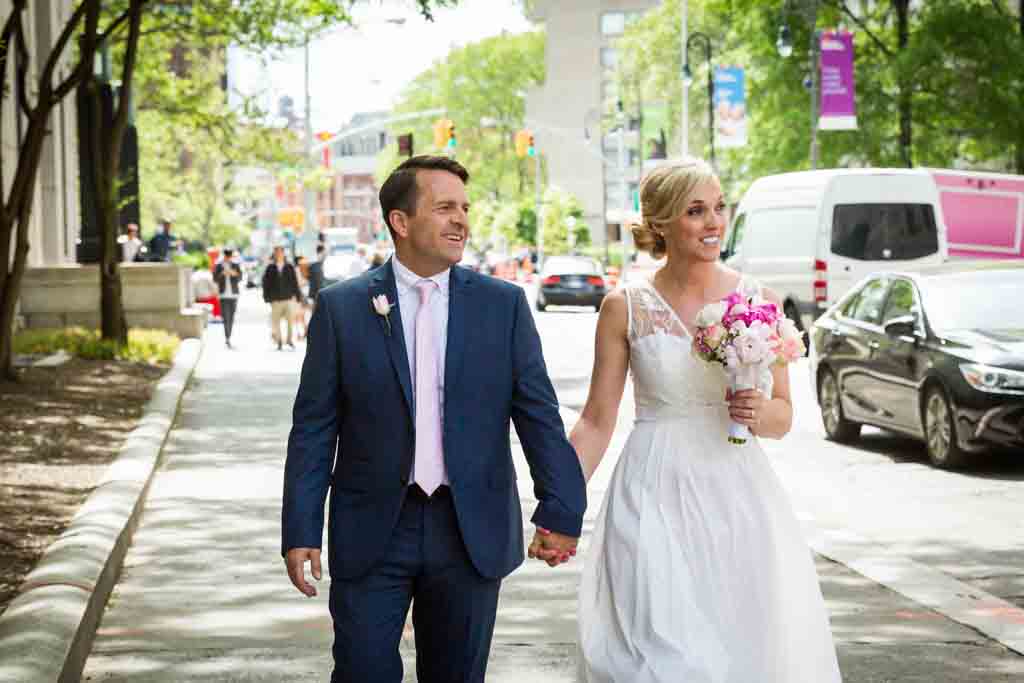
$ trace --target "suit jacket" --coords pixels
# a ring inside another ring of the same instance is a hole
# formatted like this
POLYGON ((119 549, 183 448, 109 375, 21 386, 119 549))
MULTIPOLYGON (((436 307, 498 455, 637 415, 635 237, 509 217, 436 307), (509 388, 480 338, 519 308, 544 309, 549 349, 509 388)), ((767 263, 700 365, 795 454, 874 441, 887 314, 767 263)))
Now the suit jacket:
MULTIPOLYGON (((390 261, 379 268, 321 291, 310 326, 300 386, 296 397, 285 471, 282 519, 282 554, 295 547, 321 548, 325 499, 330 489, 329 560, 332 577, 355 578, 370 571, 387 548, 407 492, 415 447, 414 396, 403 332, 398 300, 394 273, 390 261), (393 303, 390 335, 384 318, 373 310, 370 299, 382 293, 393 303)), ((510 422, 514 424, 527 457, 538 505, 532 519, 536 525, 579 537, 586 503, 585 484, 577 456, 567 440, 528 302, 519 287, 454 266, 451 273, 442 427, 444 455, 460 532, 472 562, 482 577, 503 578, 524 560, 522 516, 510 446, 510 422)))

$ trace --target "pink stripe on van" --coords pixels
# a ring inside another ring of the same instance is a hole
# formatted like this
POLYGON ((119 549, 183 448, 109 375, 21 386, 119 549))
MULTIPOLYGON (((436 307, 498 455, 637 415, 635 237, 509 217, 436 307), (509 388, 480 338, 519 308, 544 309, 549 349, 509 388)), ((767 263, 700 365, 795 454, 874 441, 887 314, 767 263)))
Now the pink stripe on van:
POLYGON ((956 189, 978 189, 1005 192, 1024 192, 1024 180, 1014 179, 1006 179, 978 176, 945 174, 935 173, 933 177, 941 192, 945 188, 956 189))
POLYGON ((950 243, 955 243, 995 247, 1013 247, 1015 242, 1019 199, 1012 197, 945 191, 941 193, 941 204, 947 227, 947 236, 950 243))

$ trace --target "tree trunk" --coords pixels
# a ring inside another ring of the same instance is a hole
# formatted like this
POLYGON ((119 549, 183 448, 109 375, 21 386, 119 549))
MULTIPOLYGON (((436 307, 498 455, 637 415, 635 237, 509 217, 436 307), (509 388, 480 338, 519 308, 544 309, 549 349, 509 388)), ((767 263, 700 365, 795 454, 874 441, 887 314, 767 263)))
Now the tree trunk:
POLYGON ((35 111, 35 116, 30 121, 23 144, 19 146, 19 162, 9 199, 0 215, 0 233, 3 245, 0 256, 4 260, 0 264, 0 369, 4 378, 16 379, 13 363, 13 332, 15 311, 20 296, 21 282, 26 268, 29 249, 28 233, 35 188, 34 180, 39 166, 46 134, 45 124, 50 112, 49 108, 35 111), (9 251, 13 242, 13 262, 9 251))
MULTIPOLYGON (((909 168, 913 166, 913 153, 912 148, 913 130, 912 85, 901 65, 898 85, 899 137, 900 153, 904 165, 909 168)), ((898 55, 902 56, 909 43, 909 8, 910 0, 893 0, 897 13, 898 47, 898 55)))
POLYGON ((119 266, 119 246, 117 240, 119 230, 120 160, 124 134, 127 127, 132 99, 132 85, 141 30, 141 20, 146 0, 131 0, 128 12, 129 31, 126 39, 121 83, 112 126, 98 176, 99 194, 98 209, 100 226, 102 230, 100 275, 101 279, 101 333, 103 339, 116 341, 120 346, 128 343, 128 327, 124 316, 123 291, 119 266))
MULTIPOLYGON (((1018 131, 1018 141, 1016 146, 1015 163, 1017 174, 1024 174, 1024 125, 1018 131)), ((1024 0, 1020 0, 1018 10, 1019 31, 1023 41, 1024 39, 1024 0)))

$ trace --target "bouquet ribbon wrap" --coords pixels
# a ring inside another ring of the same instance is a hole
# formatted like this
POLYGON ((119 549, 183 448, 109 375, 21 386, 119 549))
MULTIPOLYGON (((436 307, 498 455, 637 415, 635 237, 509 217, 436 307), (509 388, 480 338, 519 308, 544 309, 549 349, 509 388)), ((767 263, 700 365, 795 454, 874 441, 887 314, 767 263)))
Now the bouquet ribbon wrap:
MULTIPOLYGON (((739 365, 734 369, 727 369, 730 390, 734 393, 741 390, 756 389, 758 385, 758 378, 761 365, 756 364, 739 365)), ((751 436, 749 429, 746 425, 733 422, 729 425, 728 442, 739 446, 745 444, 751 436)))

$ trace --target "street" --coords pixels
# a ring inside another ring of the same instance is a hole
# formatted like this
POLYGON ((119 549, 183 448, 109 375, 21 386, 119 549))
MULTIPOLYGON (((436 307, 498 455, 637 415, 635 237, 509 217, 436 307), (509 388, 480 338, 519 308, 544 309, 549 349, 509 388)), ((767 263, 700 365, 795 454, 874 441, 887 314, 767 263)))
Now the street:
MULTIPOLYGON (((252 681, 323 680, 330 667, 331 624, 327 609, 325 579, 317 599, 305 600, 288 583, 279 554, 279 509, 284 448, 303 345, 296 352, 272 350, 265 325, 266 310, 251 291, 242 299, 234 352, 224 348, 218 325, 208 328, 205 351, 148 499, 146 511, 96 639, 83 681, 252 681)), ((816 549, 853 536, 879 552, 904 555, 996 595, 1021 602, 1021 575, 1013 546, 1021 539, 1021 524, 1009 511, 1024 495, 1024 466, 1001 461, 958 475, 930 469, 918 445, 870 432, 860 449, 826 443, 800 368, 795 368, 794 383, 798 420, 790 437, 767 448, 816 549)), ((1012 681, 1024 676, 1024 659, 999 643, 820 554, 816 560, 846 681, 1012 681)), ((628 388, 612 447, 592 482, 580 559, 558 569, 530 561, 504 582, 488 681, 574 681, 576 625, 575 593, 589 532, 634 413, 628 388)), ((548 363, 569 427, 586 398, 596 314, 558 309, 536 316, 548 363)), ((533 512, 532 488, 521 450, 514 449, 525 516, 533 512)), ((415 681, 412 641, 403 642, 407 681, 415 681)))

